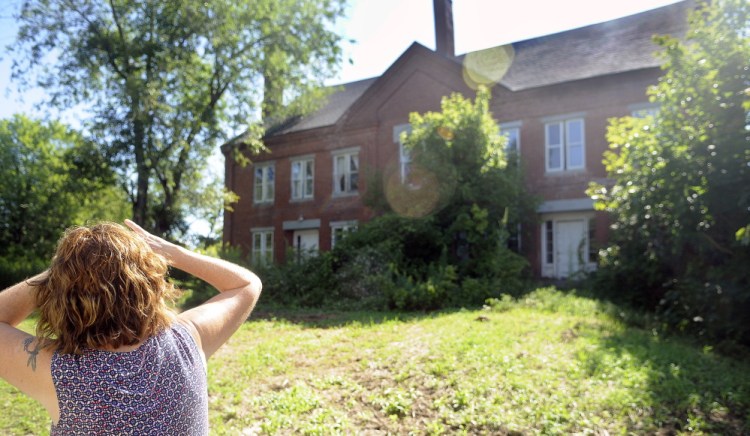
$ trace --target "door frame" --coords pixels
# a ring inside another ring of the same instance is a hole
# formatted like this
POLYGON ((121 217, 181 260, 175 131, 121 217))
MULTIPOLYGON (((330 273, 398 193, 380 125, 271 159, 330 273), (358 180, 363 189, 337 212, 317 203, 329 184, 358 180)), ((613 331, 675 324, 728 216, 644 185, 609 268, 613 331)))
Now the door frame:
POLYGON ((591 241, 589 240, 591 219, 595 218, 595 211, 583 211, 581 212, 573 212, 540 214, 540 236, 539 241, 540 255, 539 257, 541 276, 551 278, 558 278, 562 279, 577 275, 578 272, 589 272, 595 270, 597 265, 596 262, 591 262, 588 255, 591 241), (578 271, 567 275, 560 274, 561 269, 559 252, 557 245, 559 244, 559 222, 582 221, 583 227, 583 247, 576 247, 576 251, 581 250, 581 257, 583 257, 583 263, 578 265, 578 271), (551 231, 552 235, 552 256, 549 256, 548 249, 549 246, 548 241, 550 230, 547 221, 552 223, 551 231))

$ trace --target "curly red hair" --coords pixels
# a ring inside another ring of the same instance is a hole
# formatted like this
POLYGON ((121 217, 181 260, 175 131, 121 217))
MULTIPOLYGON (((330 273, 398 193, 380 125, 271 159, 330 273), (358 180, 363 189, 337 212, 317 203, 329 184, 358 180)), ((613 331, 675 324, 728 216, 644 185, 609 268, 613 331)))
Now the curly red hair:
POLYGON ((103 223, 88 227, 74 227, 67 230, 59 241, 48 275, 34 284, 37 288, 36 300, 40 315, 36 336, 55 345, 59 352, 79 354, 86 348, 115 348, 136 344, 170 326, 174 317, 169 305, 177 297, 177 291, 167 279, 168 265, 166 259, 156 253, 140 238, 123 226, 113 223, 103 223))

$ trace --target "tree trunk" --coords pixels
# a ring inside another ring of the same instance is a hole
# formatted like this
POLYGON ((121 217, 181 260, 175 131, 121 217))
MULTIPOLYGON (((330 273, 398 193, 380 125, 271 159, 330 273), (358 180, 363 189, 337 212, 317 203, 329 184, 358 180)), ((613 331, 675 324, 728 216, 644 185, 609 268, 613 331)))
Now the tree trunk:
POLYGON ((149 171, 146 161, 144 147, 145 136, 144 125, 136 116, 134 123, 134 147, 136 166, 137 179, 136 184, 136 197, 133 206, 133 220, 148 229, 153 228, 147 221, 148 215, 147 211, 148 207, 149 171))

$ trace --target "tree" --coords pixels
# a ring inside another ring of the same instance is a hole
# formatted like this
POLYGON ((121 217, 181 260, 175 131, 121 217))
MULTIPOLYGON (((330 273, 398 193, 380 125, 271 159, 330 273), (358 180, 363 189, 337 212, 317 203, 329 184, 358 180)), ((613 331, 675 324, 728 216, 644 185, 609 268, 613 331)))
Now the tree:
POLYGON ((420 205, 419 199, 432 198, 436 225, 442 230, 451 264, 460 265, 460 273, 469 276, 482 276, 493 273, 492 260, 498 257, 498 250, 505 250, 509 229, 516 230, 521 215, 532 206, 523 192, 520 170, 513 159, 509 161, 504 150, 505 138, 501 136, 496 122, 489 111, 490 91, 481 88, 473 102, 458 94, 443 99, 440 112, 432 112, 422 115, 415 113, 410 115, 411 133, 405 136, 405 146, 411 155, 412 162, 408 180, 401 192, 408 200, 405 204, 420 205))
POLYGON ((89 0, 24 0, 18 20, 21 24, 15 49, 25 56, 15 62, 14 78, 44 87, 49 93, 51 103, 63 108, 83 103, 92 115, 89 127, 119 171, 130 198, 134 219, 161 234, 178 230, 191 206, 181 200, 186 181, 200 178, 208 156, 225 130, 247 124, 257 110, 265 74, 267 87, 295 104, 283 105, 269 103, 263 107, 279 116, 306 109, 320 92, 314 90, 340 60, 339 36, 330 30, 331 24, 343 11, 342 0, 178 0, 165 2, 156 0, 111 0, 106 2, 89 0))
POLYGON ((57 122, 41 123, 16 114, 11 120, 0 120, 0 187, 0 280, 10 282, 14 272, 8 265, 15 265, 23 270, 18 272, 19 278, 33 271, 37 261, 47 262, 53 253, 56 242, 65 228, 92 220, 120 220, 127 216, 127 202, 121 191, 114 186, 114 173, 109 167, 107 162, 92 144, 84 140, 80 134, 57 122))
POLYGON ((609 211, 614 219, 613 243, 604 254, 604 273, 611 278, 609 284, 635 301, 652 307, 661 304, 666 312, 682 306, 686 320, 702 323, 720 300, 731 305, 750 303, 750 275, 747 268, 750 263, 750 248, 737 240, 739 232, 750 220, 750 120, 748 116, 750 91, 750 4, 745 0, 722 0, 701 5, 689 18, 689 30, 685 42, 669 36, 658 37, 656 41, 664 50, 664 76, 649 91, 651 101, 659 105, 658 115, 642 119, 627 117, 612 121, 607 134, 611 149, 605 154, 604 163, 613 182, 611 186, 593 185, 590 190, 598 208, 609 211))

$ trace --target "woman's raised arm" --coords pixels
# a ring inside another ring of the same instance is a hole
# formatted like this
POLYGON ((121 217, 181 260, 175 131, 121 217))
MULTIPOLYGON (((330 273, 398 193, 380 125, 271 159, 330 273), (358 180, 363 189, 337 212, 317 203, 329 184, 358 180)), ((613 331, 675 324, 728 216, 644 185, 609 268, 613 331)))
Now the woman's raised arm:
POLYGON ((247 269, 227 261, 199 254, 171 243, 149 233, 130 220, 126 220, 125 224, 132 229, 150 245, 154 251, 166 257, 170 264, 175 267, 205 281, 218 290, 218 294, 201 305, 177 315, 180 320, 193 326, 198 335, 197 339, 206 357, 210 357, 238 329, 251 313, 260 295, 262 286, 259 277, 247 269))
POLYGON ((35 287, 30 284, 37 282, 44 278, 48 271, 45 271, 32 278, 27 279, 0 292, 0 322, 5 323, 11 326, 15 326, 28 317, 36 307, 35 294, 35 287))

